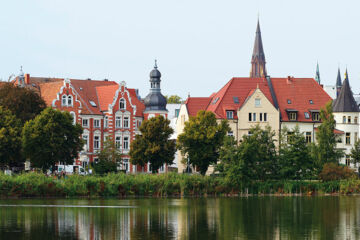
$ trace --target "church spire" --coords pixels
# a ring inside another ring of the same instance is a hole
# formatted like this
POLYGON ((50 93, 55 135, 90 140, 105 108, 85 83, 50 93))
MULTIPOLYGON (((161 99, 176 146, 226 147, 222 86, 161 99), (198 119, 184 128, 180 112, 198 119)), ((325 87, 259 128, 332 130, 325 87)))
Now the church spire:
POLYGON ((345 74, 345 78, 339 94, 337 98, 333 103, 333 112, 360 112, 359 108, 353 96, 353 94, 350 87, 349 82, 347 70, 346 70, 345 74))
POLYGON ((250 77, 253 78, 265 77, 267 75, 266 70, 265 64, 266 64, 261 35, 259 20, 258 19, 257 25, 256 34, 253 52, 251 63, 252 67, 251 68, 250 77))
POLYGON ((338 67, 338 72, 336 82, 336 96, 337 98, 339 94, 342 86, 342 82, 341 77, 340 70, 338 67))
POLYGON ((315 80, 316 80, 319 85, 320 83, 320 74, 319 69, 319 65, 317 62, 316 73, 315 80))

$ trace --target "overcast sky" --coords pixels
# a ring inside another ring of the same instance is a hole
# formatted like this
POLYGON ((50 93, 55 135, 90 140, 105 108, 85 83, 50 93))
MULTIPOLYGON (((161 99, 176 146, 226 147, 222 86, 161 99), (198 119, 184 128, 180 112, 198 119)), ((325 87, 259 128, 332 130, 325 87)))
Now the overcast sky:
POLYGON ((319 61, 321 80, 325 85, 335 84, 338 65, 340 65, 342 77, 347 65, 353 92, 360 93, 360 0, 354 0, 256 0, 252 1, 234 0, 127 0, 2 0, 0 4, 0 78, 6 79, 12 74, 18 74, 20 66, 32 76, 104 79, 127 82, 127 87, 138 88, 143 98, 147 95, 149 87, 149 73, 152 69, 156 57, 162 76, 162 91, 164 95, 178 94, 185 99, 189 92, 192 96, 208 96, 213 92, 217 91, 233 77, 248 77, 258 14, 259 14, 268 74, 273 77, 315 77, 316 61, 319 61))

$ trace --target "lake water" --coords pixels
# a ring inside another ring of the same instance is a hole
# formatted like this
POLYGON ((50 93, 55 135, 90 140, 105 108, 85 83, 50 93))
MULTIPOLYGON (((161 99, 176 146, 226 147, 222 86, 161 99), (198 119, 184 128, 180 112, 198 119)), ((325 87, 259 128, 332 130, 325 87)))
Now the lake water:
POLYGON ((38 200, 34 199, 20 200, 0 200, 0 239, 12 240, 21 239, 182 239, 329 239, 360 239, 360 196, 324 196, 322 197, 259 197, 225 198, 173 199, 79 200, 51 200, 38 200))

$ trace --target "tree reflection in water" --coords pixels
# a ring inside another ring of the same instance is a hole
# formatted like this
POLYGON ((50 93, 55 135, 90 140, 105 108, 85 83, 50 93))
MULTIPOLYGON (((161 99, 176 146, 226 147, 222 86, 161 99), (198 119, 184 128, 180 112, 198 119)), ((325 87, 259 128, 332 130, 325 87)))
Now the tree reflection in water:
POLYGON ((360 209, 360 197, 356 196, 343 197, 329 196, 322 197, 260 197, 224 198, 172 199, 85 200, 0 200, 0 239, 14 240, 19 239, 207 239, 350 239, 359 239, 360 209), (126 206, 124 208, 52 207, 38 206, 26 207, 22 206, 16 207, 5 206, 8 204, 62 205, 126 206))

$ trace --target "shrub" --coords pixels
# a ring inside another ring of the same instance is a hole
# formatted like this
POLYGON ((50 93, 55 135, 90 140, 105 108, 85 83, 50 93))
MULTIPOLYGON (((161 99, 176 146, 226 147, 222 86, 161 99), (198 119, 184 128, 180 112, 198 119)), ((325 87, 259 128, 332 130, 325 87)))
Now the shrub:
POLYGON ((346 166, 342 166, 335 163, 328 163, 324 164, 323 168, 320 174, 319 175, 319 179, 323 181, 331 181, 345 179, 355 178, 356 176, 355 172, 348 167, 346 166))

